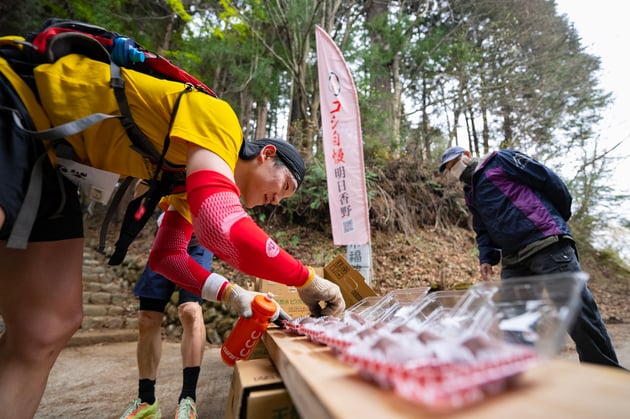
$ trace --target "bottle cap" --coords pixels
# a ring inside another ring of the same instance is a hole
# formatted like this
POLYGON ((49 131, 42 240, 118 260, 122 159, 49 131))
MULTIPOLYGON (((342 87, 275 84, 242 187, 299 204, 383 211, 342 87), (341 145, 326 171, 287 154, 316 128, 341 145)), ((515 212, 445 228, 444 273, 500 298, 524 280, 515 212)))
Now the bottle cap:
POLYGON ((144 53, 133 47, 129 47, 129 58, 132 63, 144 62, 145 61, 145 57, 144 53))
POLYGON ((274 300, 268 295, 256 295, 254 298, 254 303, 252 308, 258 313, 264 316, 269 317, 273 316, 276 311, 276 304, 274 300))

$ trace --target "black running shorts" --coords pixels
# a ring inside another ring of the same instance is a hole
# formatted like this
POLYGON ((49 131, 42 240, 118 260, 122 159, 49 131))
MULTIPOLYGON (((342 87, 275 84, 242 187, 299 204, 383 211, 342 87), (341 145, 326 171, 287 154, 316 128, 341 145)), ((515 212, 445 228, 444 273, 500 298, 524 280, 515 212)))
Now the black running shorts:
MULTIPOLYGON (((0 240, 7 240, 23 202, 34 163, 45 151, 43 144, 15 126, 11 112, 3 108, 15 109, 21 114, 24 127, 31 130, 35 129, 21 100, 5 77, 0 72, 0 207, 4 210, 6 220, 0 231, 0 240)), ((29 241, 37 242, 58 240, 83 237, 82 213, 76 186, 57 172, 52 166, 48 158, 45 157, 43 181, 40 203, 29 241)))

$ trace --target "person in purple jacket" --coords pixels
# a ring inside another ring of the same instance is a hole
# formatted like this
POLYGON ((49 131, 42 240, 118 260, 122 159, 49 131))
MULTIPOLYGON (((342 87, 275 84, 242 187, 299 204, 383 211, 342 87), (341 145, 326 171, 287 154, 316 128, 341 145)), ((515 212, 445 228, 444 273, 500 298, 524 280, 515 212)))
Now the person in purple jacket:
MULTIPOLYGON (((571 215, 572 198, 565 184, 554 171, 521 152, 513 150, 501 150, 493 152, 481 159, 473 158, 469 151, 458 146, 446 149, 442 156, 439 171, 451 179, 462 182, 467 206, 471 213, 479 254, 481 280, 489 280, 493 272, 493 266, 501 263, 501 279, 567 272, 582 272, 575 243, 567 223, 571 215)), ((613 345, 592 294, 585 284, 581 294, 581 309, 569 333, 575 343, 580 362, 592 363, 622 368, 618 361, 613 345)))

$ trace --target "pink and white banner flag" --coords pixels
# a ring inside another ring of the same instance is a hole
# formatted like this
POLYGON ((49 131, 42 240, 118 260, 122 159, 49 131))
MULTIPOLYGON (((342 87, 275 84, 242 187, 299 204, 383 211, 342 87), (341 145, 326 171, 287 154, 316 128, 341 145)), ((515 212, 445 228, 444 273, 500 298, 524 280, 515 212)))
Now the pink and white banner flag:
POLYGON ((323 136, 323 148, 325 156, 329 202, 334 245, 362 245, 370 243, 370 229, 364 166, 359 104, 354 82, 346 63, 339 49, 327 33, 320 27, 316 25, 316 42, 323 136))

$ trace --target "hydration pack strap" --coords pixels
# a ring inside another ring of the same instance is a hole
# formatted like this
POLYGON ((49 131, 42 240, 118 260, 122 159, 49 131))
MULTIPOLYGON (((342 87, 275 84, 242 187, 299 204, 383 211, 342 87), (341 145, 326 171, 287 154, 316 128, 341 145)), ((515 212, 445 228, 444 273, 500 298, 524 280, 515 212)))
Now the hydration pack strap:
POLYGON ((41 190, 43 182, 43 165, 46 158, 48 158, 47 154, 43 153, 36 161, 32 170, 26 194, 7 242, 7 248, 20 249, 26 249, 29 237, 38 211, 41 198, 41 190))
POLYGON ((122 224, 119 238, 115 245, 115 250, 108 262, 109 265, 117 265, 121 264, 125 257, 129 246, 141 231, 151 216, 163 196, 169 194, 176 181, 176 174, 172 172, 163 172, 163 176, 157 184, 153 184, 149 190, 141 196, 131 201, 127 208, 122 224))
POLYGON ((29 130, 24 128, 18 110, 6 107, 0 107, 0 110, 11 112, 16 126, 23 131, 29 134, 33 137, 42 140, 54 140, 77 134, 95 124, 108 119, 117 118, 122 118, 122 115, 112 115, 100 113, 95 113, 87 116, 49 129, 38 131, 29 130))
POLYGON ((107 231, 112 218, 114 214, 118 208, 121 202, 129 187, 135 179, 131 177, 127 177, 119 184, 117 189, 109 205, 106 213, 101 227, 99 240, 99 244, 97 251, 104 254, 105 252, 105 244, 107 236, 107 231))
MULTIPOLYGON (((2 106, 0 110, 10 112, 17 128, 40 140, 56 140, 77 134, 94 125, 105 120, 115 118, 120 119, 132 144, 132 149, 149 159, 156 167, 149 191, 142 198, 132 201, 127 211, 120 238, 116 245, 116 250, 109 263, 113 265, 122 263, 129 245, 149 219, 162 196, 169 194, 175 184, 181 177, 184 166, 171 165, 165 158, 170 144, 170 132, 182 95, 193 90, 193 84, 187 83, 175 102, 172 112, 169 126, 161 153, 157 151, 153 145, 137 126, 133 120, 128 102, 124 90, 124 82, 120 66, 113 61, 107 52, 101 45, 96 59, 110 63, 111 84, 122 115, 113 115, 97 113, 51 128, 37 131, 25 128, 19 112, 15 109, 2 106)), ((43 182, 43 159, 48 156, 44 153, 37 161, 32 170, 26 195, 6 246, 25 250, 37 213, 41 198, 41 189, 43 182)), ((66 34, 57 37, 48 51, 48 59, 53 61, 81 46, 82 53, 89 53, 95 41, 89 37, 66 34)))
POLYGON ((175 102, 171 113, 168 130, 164 140, 164 146, 162 152, 159 156, 157 168, 150 182, 149 190, 141 196, 131 201, 127 208, 123 221, 119 238, 115 245, 115 250, 108 262, 109 265, 117 265, 121 264, 125 257, 129 246, 137 236, 153 213, 163 196, 170 194, 180 179, 182 172, 162 170, 165 160, 165 155, 170 143, 170 133, 181 99, 184 95, 192 90, 192 85, 187 84, 186 88, 180 92, 175 102))
MULTIPOLYGON (((41 192, 43 181, 43 169, 44 159, 48 158, 47 154, 43 153, 36 161, 32 169, 26 194, 7 242, 7 247, 17 249, 26 249, 29 237, 32 230, 39 206, 41 198, 41 192)), ((95 124, 106 119, 114 118, 118 118, 119 116, 105 114, 93 114, 83 118, 49 129, 38 131, 30 130, 24 127, 19 111, 16 109, 5 107, 0 107, 0 110, 10 112, 12 116, 15 126, 19 129, 40 140, 54 140, 78 133, 95 124)))
POLYGON ((124 82, 122 75, 121 68, 112 60, 110 64, 110 85, 113 89, 121 114, 121 122, 128 136, 132 143, 132 148, 139 153, 148 157, 152 163, 157 163, 160 159, 160 155, 152 144, 133 121, 131 111, 124 90, 124 82))

